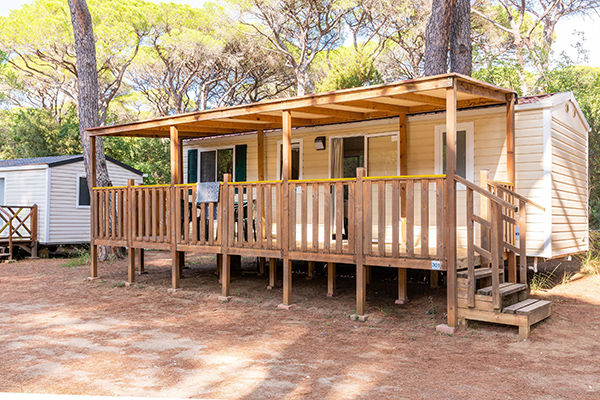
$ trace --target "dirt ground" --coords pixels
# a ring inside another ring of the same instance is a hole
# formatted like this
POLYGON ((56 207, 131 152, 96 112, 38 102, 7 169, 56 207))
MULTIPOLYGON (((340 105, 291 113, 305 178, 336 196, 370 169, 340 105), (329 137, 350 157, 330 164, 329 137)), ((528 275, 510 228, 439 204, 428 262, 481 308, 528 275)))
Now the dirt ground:
POLYGON ((302 264, 294 276, 294 308, 289 311, 275 310, 282 297, 281 289, 265 290, 267 278, 248 273, 232 277, 233 300, 229 303, 218 302, 219 289, 212 258, 189 257, 180 291, 170 292, 170 261, 167 253, 147 252, 147 274, 136 277, 137 283, 128 288, 122 283, 128 277, 125 262, 100 264, 100 280, 88 281, 88 266, 66 267, 63 259, 26 260, 0 266, 0 391, 17 392, 240 399, 416 399, 420 398, 569 399, 599 399, 600 395, 600 276, 584 276, 539 295, 553 300, 553 317, 533 328, 530 340, 519 340, 516 328, 476 323, 452 336, 436 333, 434 327, 445 320, 445 289, 430 289, 416 273, 409 287, 409 304, 394 306, 396 281, 384 271, 375 271, 374 282, 368 289, 369 319, 365 324, 348 319, 354 308, 354 280, 349 269, 346 277, 338 277, 338 296, 326 298, 326 279, 320 265, 316 279, 306 281, 302 264))

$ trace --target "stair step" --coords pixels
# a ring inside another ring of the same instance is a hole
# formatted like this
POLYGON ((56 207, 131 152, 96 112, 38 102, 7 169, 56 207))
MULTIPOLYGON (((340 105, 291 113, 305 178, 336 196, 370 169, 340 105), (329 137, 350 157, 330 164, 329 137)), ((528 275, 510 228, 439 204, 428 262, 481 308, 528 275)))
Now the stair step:
POLYGON ((551 302, 546 300, 532 299, 530 298, 512 305, 504 308, 503 311, 505 313, 525 315, 540 312, 541 309, 547 309, 551 306, 551 302))
MULTIPOLYGON (((499 285, 500 292, 500 296, 503 297, 515 293, 522 291, 527 290, 527 284, 506 282, 499 285)), ((481 288, 476 292, 481 295, 492 296, 492 286, 487 286, 489 287, 481 288)))
MULTIPOLYGON (((475 280, 490 277, 492 276, 492 269, 483 267, 481 268, 475 268, 474 270, 475 280)), ((457 272, 458 279, 459 278, 464 278, 464 279, 468 278, 468 270, 462 270, 457 272)), ((503 269, 498 270, 501 276, 504 272, 503 269)))

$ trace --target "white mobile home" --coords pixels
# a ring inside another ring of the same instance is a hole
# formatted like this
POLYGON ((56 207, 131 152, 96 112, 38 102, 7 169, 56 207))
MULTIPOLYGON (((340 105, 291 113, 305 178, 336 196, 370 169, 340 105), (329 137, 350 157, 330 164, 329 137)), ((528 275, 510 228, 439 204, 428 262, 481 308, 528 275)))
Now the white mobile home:
MULTIPOLYGON (((90 242, 90 199, 82 155, 68 155, 36 158, 5 160, 0 160, 0 205, 17 206, 29 206, 38 204, 38 244, 71 244, 90 242)), ((134 179, 137 185, 142 183, 142 172, 107 156, 107 166, 113 185, 118 186, 127 184, 128 179, 134 179)))

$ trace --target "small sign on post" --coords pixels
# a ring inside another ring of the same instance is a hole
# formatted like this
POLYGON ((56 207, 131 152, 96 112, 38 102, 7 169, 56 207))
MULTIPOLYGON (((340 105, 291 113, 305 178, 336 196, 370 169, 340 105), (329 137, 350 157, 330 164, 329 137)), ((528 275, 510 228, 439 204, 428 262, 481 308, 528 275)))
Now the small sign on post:
POLYGON ((434 270, 438 271, 441 270, 441 261, 437 260, 432 260, 431 265, 431 269, 434 270))

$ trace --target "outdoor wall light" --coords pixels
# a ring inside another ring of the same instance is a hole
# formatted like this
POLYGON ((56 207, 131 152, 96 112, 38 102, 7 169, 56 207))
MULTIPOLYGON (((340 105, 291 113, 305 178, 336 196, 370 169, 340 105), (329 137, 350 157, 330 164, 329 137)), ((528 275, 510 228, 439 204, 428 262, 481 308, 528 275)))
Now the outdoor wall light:
POLYGON ((315 143, 315 149, 318 151, 327 149, 326 148, 326 143, 325 145, 326 140, 325 136, 318 136, 320 137, 316 137, 314 141, 315 143))

